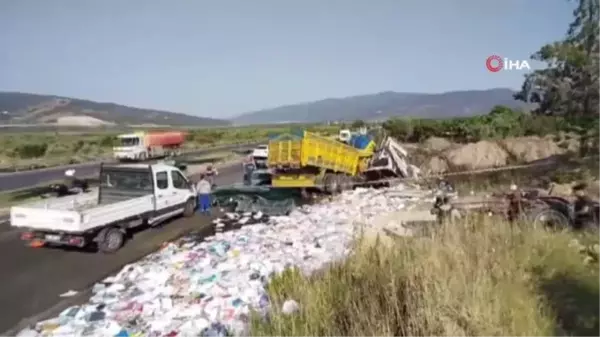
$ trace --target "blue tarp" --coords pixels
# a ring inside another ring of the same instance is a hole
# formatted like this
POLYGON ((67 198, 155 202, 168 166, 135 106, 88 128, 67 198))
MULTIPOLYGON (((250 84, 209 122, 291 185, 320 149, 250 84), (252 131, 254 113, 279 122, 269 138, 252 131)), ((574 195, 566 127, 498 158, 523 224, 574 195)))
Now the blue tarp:
POLYGON ((371 138, 367 135, 353 135, 350 140, 350 145, 358 149, 363 149, 367 148, 371 141, 371 138))

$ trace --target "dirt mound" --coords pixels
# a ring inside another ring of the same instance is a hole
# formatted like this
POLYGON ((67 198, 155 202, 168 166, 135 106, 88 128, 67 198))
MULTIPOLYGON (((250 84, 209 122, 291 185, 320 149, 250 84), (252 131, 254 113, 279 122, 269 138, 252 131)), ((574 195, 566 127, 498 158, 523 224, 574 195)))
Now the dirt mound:
POLYGON ((505 148, 508 153, 520 162, 530 162, 565 153, 567 150, 560 147, 551 139, 544 139, 534 136, 528 137, 510 138, 501 141, 501 146, 505 148))
POLYGON ((446 172, 450 169, 449 168, 447 162, 445 159, 438 156, 435 156, 426 161, 422 168, 423 171, 430 174, 434 174, 446 172))
POLYGON ((483 140, 476 143, 472 143, 464 145, 458 148, 449 150, 444 153, 444 157, 448 160, 448 163, 452 166, 469 170, 476 169, 481 169, 508 165, 509 154, 500 146, 495 142, 483 140))
POLYGON ((437 152, 443 151, 451 147, 453 144, 452 142, 444 138, 436 137, 430 137, 423 142, 423 147, 427 150, 437 152))

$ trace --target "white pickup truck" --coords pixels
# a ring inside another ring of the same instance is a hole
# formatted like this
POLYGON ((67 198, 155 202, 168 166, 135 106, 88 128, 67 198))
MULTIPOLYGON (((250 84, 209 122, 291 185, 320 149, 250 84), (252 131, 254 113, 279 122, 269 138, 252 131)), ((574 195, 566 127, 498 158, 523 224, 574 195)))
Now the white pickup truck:
POLYGON ((96 242, 99 250, 106 253, 116 252, 124 244, 128 229, 144 224, 152 226, 177 215, 192 216, 196 207, 196 195, 195 188, 178 168, 164 164, 125 164, 121 165, 101 165, 100 174, 100 182, 97 194, 92 193, 71 196, 28 204, 13 206, 10 211, 11 226, 23 229, 21 239, 29 241, 34 240, 38 242, 81 247, 96 242))

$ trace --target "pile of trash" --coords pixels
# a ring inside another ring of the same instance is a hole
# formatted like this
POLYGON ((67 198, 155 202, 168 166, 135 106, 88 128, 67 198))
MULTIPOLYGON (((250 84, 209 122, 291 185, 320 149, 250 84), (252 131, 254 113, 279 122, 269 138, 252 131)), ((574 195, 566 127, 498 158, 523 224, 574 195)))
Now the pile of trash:
MULTIPOLYGON (((57 317, 39 323, 20 332, 19 336, 207 336, 248 335, 248 322, 251 312, 268 315, 270 304, 265 287, 274 275, 294 266, 308 275, 332 262, 345 258, 348 254, 357 229, 356 223, 367 224, 377 216, 402 209, 410 202, 410 194, 402 185, 382 190, 360 189, 346 192, 330 201, 299 207, 286 216, 267 216, 261 213, 229 214, 213 223, 220 229, 215 236, 204 238, 191 235, 167 244, 161 249, 132 264, 126 266, 117 274, 107 278, 93 287, 93 295, 87 304, 68 308, 57 317)), ((290 300, 294 307, 303 305, 290 300)))
POLYGON ((255 224, 268 222, 269 216, 259 211, 260 212, 255 212, 235 213, 229 212, 225 214, 225 216, 216 219, 212 221, 212 222, 215 227, 215 232, 220 233, 224 232, 225 230, 229 230, 240 229, 241 227, 255 224))

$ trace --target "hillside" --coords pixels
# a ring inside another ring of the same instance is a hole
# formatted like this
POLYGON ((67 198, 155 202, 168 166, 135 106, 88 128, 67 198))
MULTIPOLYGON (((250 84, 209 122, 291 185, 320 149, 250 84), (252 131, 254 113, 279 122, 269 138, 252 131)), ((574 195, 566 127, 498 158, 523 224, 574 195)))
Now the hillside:
POLYGON ((436 94, 414 93, 384 92, 375 94, 355 96, 343 98, 333 98, 312 102, 303 103, 262 110, 243 114, 231 119, 236 124, 254 124, 284 122, 315 122, 344 120, 349 121, 359 119, 365 120, 384 119, 393 116, 407 116, 430 118, 437 118, 465 116, 471 116, 488 112, 496 105, 504 105, 509 107, 526 109, 526 105, 513 99, 513 90, 499 88, 498 89, 457 91, 436 94))
POLYGON ((230 121, 188 115, 181 113, 132 107, 111 103, 103 103, 86 100, 46 95, 10 92, 0 92, 0 125, 13 124, 50 124, 86 126, 117 125, 138 125, 207 126, 228 125, 230 121))

